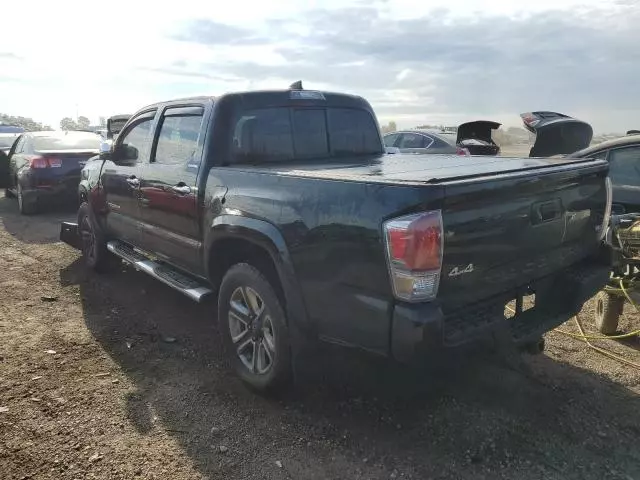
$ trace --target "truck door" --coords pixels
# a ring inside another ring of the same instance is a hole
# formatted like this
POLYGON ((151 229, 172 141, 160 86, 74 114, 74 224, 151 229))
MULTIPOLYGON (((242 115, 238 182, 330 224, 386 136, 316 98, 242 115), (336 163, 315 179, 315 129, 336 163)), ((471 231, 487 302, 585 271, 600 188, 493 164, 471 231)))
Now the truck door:
POLYGON ((141 113, 129 123, 119 136, 113 148, 113 162, 105 162, 102 173, 102 178, 107 212, 106 217, 106 225, 108 234, 134 245, 140 245, 141 237, 141 211, 139 203, 141 165, 148 161, 152 139, 152 128, 155 116, 156 110, 141 113))
POLYGON ((177 266, 193 271, 201 271, 202 267, 200 254, 201 246, 201 238, 198 203, 197 177, 202 157, 204 138, 202 126, 204 115, 204 107, 199 104, 166 108, 159 121, 158 134, 152 150, 151 162, 143 168, 140 190, 140 204, 142 208, 144 245, 147 250, 161 258, 177 266))

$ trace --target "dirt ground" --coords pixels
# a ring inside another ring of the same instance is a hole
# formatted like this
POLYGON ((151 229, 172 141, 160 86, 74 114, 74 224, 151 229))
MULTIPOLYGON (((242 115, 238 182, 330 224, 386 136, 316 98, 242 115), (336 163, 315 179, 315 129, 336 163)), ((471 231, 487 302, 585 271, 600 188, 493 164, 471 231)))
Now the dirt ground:
MULTIPOLYGON (((640 372, 589 350, 582 342, 554 332, 547 335, 547 349, 544 355, 525 356, 525 370, 512 369, 496 357, 480 353, 457 354, 422 373, 338 350, 322 352, 318 368, 302 379, 297 387, 278 401, 250 394, 229 371, 222 355, 211 305, 198 305, 130 268, 102 277, 85 272, 75 251, 57 241, 59 220, 73 217, 73 211, 53 211, 30 218, 19 217, 14 201, 0 197, 0 479, 394 479, 640 479, 640 372)), ((607 341, 598 343, 640 363, 640 340, 622 342, 607 341)), ((629 310, 620 329, 640 328, 640 319, 629 310)), ((583 314, 585 325, 592 327, 590 304, 583 314)), ((577 331, 572 322, 562 328, 577 331)))

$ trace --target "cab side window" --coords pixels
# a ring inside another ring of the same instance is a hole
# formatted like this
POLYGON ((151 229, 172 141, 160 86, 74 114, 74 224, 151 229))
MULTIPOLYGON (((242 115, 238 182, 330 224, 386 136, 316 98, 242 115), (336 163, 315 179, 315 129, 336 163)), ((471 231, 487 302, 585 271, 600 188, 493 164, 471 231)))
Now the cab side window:
POLYGON ((127 166, 132 166, 143 160, 148 153, 151 142, 151 138, 150 134, 153 121, 153 117, 146 116, 142 118, 127 129, 118 139, 118 144, 116 148, 116 152, 119 164, 127 166))
POLYGON ((158 138, 153 162, 157 164, 168 165, 188 164, 196 156, 197 146, 203 118, 203 109, 199 107, 193 108, 172 108, 167 110, 163 119, 158 138))

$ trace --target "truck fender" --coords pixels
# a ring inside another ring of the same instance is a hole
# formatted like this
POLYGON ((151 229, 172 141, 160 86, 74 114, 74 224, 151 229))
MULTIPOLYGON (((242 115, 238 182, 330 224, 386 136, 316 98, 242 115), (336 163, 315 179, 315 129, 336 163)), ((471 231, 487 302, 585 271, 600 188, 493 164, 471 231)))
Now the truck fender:
POLYGON ((205 244, 204 258, 208 276, 211 278, 210 265, 211 256, 215 254, 215 243, 223 239, 234 238, 250 242, 261 248, 270 255, 280 280, 285 298, 287 315, 290 325, 310 333, 307 313, 302 294, 285 240, 280 231, 272 224, 263 220, 236 215, 225 214, 214 217, 210 229, 205 235, 205 244))

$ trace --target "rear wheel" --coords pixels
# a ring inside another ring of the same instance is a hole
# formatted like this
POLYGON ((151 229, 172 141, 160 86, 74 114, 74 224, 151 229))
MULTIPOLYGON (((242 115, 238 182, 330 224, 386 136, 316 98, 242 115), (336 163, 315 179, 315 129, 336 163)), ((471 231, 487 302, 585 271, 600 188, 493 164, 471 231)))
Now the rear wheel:
POLYGON ((273 287, 264 275, 253 266, 246 264, 237 264, 230 268, 224 276, 220 289, 218 300, 218 318, 226 349, 234 369, 244 383, 253 389, 263 392, 272 392, 286 385, 291 377, 291 363, 289 333, 283 307, 273 287))
POLYGON ((618 328, 619 318, 623 311, 625 298, 606 293, 601 291, 596 297, 595 320, 596 329, 603 335, 612 335, 616 333, 618 328))
POLYGON ((23 215, 31 215, 37 213, 38 207, 37 198, 30 198, 32 199, 25 198, 23 190, 21 185, 18 181, 16 188, 19 212, 23 215))
POLYGON ((100 273, 112 270, 119 263, 117 258, 108 251, 104 237, 100 228, 94 218, 89 205, 85 202, 80 205, 78 212, 78 233, 80 237, 83 258, 86 265, 91 269, 100 273))

